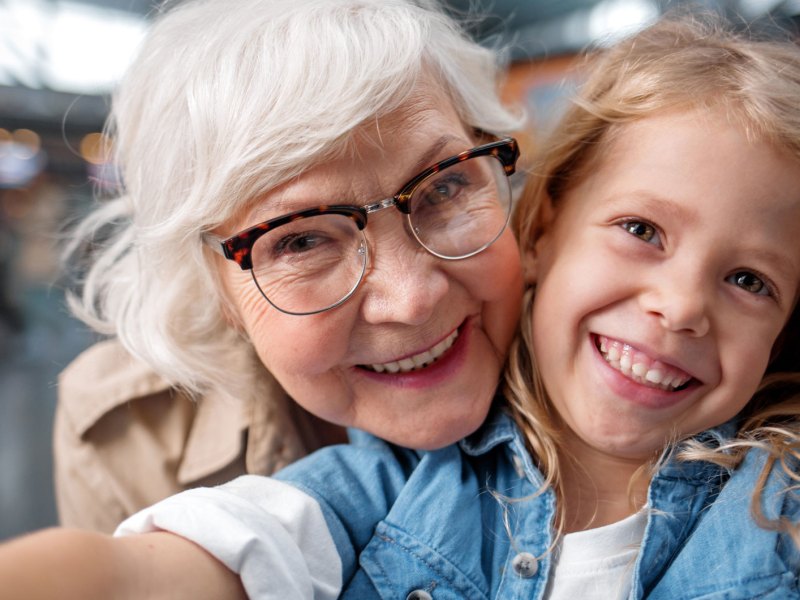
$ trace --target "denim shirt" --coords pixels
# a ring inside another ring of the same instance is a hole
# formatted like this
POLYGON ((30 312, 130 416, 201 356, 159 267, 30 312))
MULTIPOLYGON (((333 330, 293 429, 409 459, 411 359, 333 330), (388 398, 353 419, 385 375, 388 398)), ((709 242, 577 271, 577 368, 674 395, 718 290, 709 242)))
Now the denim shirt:
MULTIPOLYGON (((286 468, 272 478, 249 475, 215 488, 198 488, 173 496, 129 518, 117 531, 119 535, 164 529, 191 540, 239 574, 251 600, 271 600, 279 598, 432 600, 543 599, 553 557, 555 500, 552 490, 541 490, 543 478, 526 450, 522 435, 508 416, 498 411, 474 434, 458 444, 427 453, 400 448, 361 433, 348 445, 326 448, 286 468)), ((800 553, 789 536, 757 525, 751 513, 751 495, 766 458, 762 451, 750 450, 741 465, 731 472, 709 463, 666 461, 649 485, 647 523, 632 577, 631 599, 674 600, 692 599, 725 600, 799 598, 800 553)), ((761 498, 762 513, 769 518, 800 519, 800 502, 796 493, 787 491, 787 478, 779 466, 770 471, 761 498)), ((702 434, 711 443, 731 437, 735 428, 731 423, 702 434)))
MULTIPOLYGON (((365 435, 352 445, 326 449, 285 469, 276 476, 317 499, 342 561, 343 581, 340 598, 481 600, 491 598, 543 598, 551 565, 555 500, 552 490, 540 493, 542 477, 525 448, 522 435, 507 415, 497 413, 477 432, 459 444, 427 453, 399 448, 365 435)), ((716 600, 800 598, 798 583, 800 554, 789 536, 758 526, 751 515, 751 493, 766 456, 751 449, 743 463, 733 472, 702 462, 667 462, 652 480, 648 497, 650 511, 641 549, 634 568, 631 598, 674 600, 694 598, 716 600)), ((762 496, 762 509, 768 518, 783 516, 797 522, 800 512, 797 496, 786 492, 787 481, 776 467, 771 473, 762 496)), ((705 434, 717 438, 728 436, 734 429, 729 424, 705 434)))

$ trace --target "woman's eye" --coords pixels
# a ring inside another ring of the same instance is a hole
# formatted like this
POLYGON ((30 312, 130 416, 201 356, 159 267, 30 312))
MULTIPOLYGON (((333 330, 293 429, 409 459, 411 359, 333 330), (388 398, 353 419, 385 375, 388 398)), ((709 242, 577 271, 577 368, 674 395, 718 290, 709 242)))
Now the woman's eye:
POLYGON ((630 220, 620 224, 622 228, 629 233, 648 243, 658 243, 659 241, 658 233, 655 227, 648 223, 641 221, 630 220))
POLYGON ((311 233, 304 233, 302 234, 294 234, 288 235, 280 239, 275 245, 273 251, 275 255, 292 254, 298 254, 306 252, 315 248, 323 242, 323 238, 317 234, 311 233))
POLYGON ((745 271, 739 271, 729 276, 728 281, 748 292, 759 295, 771 295, 771 291, 763 279, 751 272, 745 271))
POLYGON ((435 205, 444 202, 448 202, 453 200, 460 195, 468 183, 466 179, 461 173, 446 173, 447 177, 441 177, 433 183, 427 186, 422 190, 420 195, 422 200, 429 204, 435 205))

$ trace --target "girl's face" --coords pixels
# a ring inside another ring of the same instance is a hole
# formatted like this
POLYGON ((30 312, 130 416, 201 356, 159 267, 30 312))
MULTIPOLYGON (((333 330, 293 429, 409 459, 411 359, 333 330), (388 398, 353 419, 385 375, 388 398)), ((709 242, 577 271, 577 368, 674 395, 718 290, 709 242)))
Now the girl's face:
MULTIPOLYGON (((264 364, 297 402, 314 414, 336 424, 359 428, 401 445, 425 449, 445 446, 474 431, 485 419, 500 375, 501 367, 518 319, 522 285, 518 247, 508 227, 492 246, 472 258, 450 261, 439 259, 424 251, 405 228, 403 215, 393 207, 371 215, 366 232, 370 258, 367 274, 353 297, 337 308, 311 316, 292 316, 277 311, 262 296, 248 273, 229 263, 222 266, 224 284, 236 307, 236 316, 264 364), (411 359, 438 357, 431 365, 411 370, 411 359)), ((358 140, 355 155, 320 163, 273 192, 220 233, 227 234, 292 211, 328 204, 365 205, 393 195, 405 182, 431 164, 476 145, 445 97, 419 97, 405 109, 378 121, 377 126, 358 140)))
POLYGON ((797 301, 800 272, 800 169, 798 163, 765 143, 748 141, 744 132, 718 115, 706 112, 684 112, 651 117, 624 126, 603 152, 593 172, 559 201, 553 222, 526 265, 538 286, 533 308, 534 351, 543 382, 557 412, 575 435, 565 438, 569 450, 578 456, 593 453, 636 461, 650 459, 672 435, 686 436, 726 422, 744 407, 756 389, 767 366, 771 349, 797 301))

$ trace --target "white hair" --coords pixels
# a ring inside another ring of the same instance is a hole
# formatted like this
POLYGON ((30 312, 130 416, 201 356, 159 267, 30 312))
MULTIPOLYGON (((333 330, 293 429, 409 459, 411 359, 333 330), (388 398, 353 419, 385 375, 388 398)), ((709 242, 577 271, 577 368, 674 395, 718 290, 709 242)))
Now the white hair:
POLYGON ((109 130, 114 139, 116 163, 124 184, 123 196, 104 202, 77 227, 68 255, 74 261, 77 249, 91 248, 77 291, 68 297, 73 313, 100 332, 118 337, 125 347, 174 384, 199 394, 211 388, 236 396, 237 384, 261 364, 242 358, 253 350, 224 318, 224 302, 210 252, 201 243, 201 234, 228 220, 247 203, 302 172, 343 145, 358 126, 400 107, 423 75, 428 76, 448 94, 465 125, 498 134, 512 132, 521 125, 520 117, 503 106, 497 97, 499 67, 496 53, 475 44, 430 0, 188 0, 158 18, 113 99, 109 130))

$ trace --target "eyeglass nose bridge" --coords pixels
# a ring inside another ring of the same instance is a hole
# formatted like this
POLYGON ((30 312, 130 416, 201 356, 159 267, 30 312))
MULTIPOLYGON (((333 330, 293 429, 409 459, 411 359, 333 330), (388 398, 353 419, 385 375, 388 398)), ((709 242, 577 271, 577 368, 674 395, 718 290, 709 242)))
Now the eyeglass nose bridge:
POLYGON ((405 214, 407 211, 403 209, 402 204, 398 201, 397 197, 389 197, 377 202, 364 206, 363 209, 366 214, 371 214, 391 207, 395 207, 405 214))
POLYGON ((402 192, 394 196, 389 197, 374 203, 363 206, 361 210, 365 217, 370 214, 378 212, 388 208, 394 207, 405 216, 406 220, 404 227, 409 237, 427 251, 435 256, 439 256, 439 254, 432 250, 422 241, 412 225, 410 220, 411 216, 407 193, 402 192))

